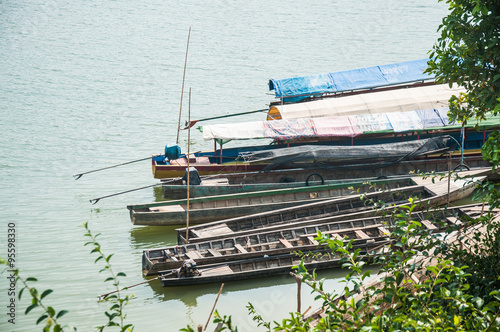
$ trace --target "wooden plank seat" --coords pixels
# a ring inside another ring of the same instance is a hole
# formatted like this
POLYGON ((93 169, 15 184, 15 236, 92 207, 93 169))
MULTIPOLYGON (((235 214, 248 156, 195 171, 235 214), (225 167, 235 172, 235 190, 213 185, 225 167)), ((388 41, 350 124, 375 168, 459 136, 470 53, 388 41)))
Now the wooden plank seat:
POLYGON ((453 224, 457 225, 458 226, 462 225, 464 223, 457 218, 455 217, 447 217, 446 220, 453 224))
POLYGON ((355 230, 355 233, 358 238, 363 239, 370 239, 371 237, 366 234, 366 233, 361 230, 355 230))
POLYGON ((215 257, 218 256, 223 256, 215 249, 210 249, 212 248, 208 249, 208 251, 211 255, 215 257))
POLYGON ((171 205, 169 206, 165 206, 151 207, 149 210, 153 212, 182 212, 186 210, 180 205, 171 205))
POLYGON ((186 256, 187 256, 191 259, 195 260, 204 257, 202 256, 196 251, 188 251, 187 253, 186 251, 186 256))
POLYGON ((216 179, 210 179, 202 180, 201 185, 217 186, 220 185, 228 185, 229 183, 228 179, 226 178, 220 178, 216 179))
POLYGON ((279 241, 287 248, 293 248, 293 247, 286 239, 280 238, 279 241))
POLYGON ((201 230, 196 233, 192 230, 189 230, 195 234, 199 238, 216 236, 222 234, 234 233, 232 229, 230 229, 227 225, 223 224, 225 225, 219 225, 201 230))
POLYGON ((421 222, 426 228, 430 230, 434 230, 438 228, 428 220, 422 220, 421 222))
POLYGON ((317 245, 319 244, 318 241, 314 240, 315 239, 311 236, 307 237, 307 238, 311 244, 317 245))
POLYGON ((241 244, 236 244, 235 247, 240 253, 247 253, 247 250, 240 245, 241 244))

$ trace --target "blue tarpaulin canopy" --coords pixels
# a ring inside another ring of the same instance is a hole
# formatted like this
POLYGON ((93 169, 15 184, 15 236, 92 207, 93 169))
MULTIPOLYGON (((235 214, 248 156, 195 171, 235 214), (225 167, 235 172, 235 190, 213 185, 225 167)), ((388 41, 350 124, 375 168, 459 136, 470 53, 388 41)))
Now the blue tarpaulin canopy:
POLYGON ((284 100, 290 102, 300 100, 313 95, 318 95, 324 93, 330 93, 398 84, 434 79, 434 76, 423 72, 427 67, 427 59, 412 61, 378 66, 331 73, 300 77, 281 79, 271 79, 269 82, 269 90, 275 90, 276 98, 287 98, 284 100))

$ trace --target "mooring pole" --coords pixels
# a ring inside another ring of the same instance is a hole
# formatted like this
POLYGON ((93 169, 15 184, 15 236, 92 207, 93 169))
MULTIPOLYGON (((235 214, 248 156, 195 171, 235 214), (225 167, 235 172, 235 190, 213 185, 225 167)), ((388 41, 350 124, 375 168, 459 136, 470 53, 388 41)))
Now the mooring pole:
MULTIPOLYGON (((190 196, 190 145, 190 129, 188 129, 188 135, 187 150, 188 148, 187 157, 187 200, 186 213, 187 211, 186 218, 186 243, 189 244, 189 218, 190 196)), ((189 121, 190 119, 190 115, 191 93, 191 89, 190 87, 189 94, 189 99, 188 116, 189 121)))
POLYGON ((185 77, 187 62, 188 51, 189 45, 189 43, 191 28, 190 26, 189 30, 187 42, 185 58, 185 62, 184 67, 182 84, 181 93, 180 107, 178 124, 177 133, 176 144, 180 143, 179 142, 179 137, 180 125, 182 109, 183 94, 184 88, 185 77))
POLYGON ((221 293, 224 286, 224 282, 223 284, 222 282, 221 287, 218 294, 214 304, 211 312, 208 319, 204 329, 204 332, 207 328, 212 315, 217 303, 219 297, 221 293))

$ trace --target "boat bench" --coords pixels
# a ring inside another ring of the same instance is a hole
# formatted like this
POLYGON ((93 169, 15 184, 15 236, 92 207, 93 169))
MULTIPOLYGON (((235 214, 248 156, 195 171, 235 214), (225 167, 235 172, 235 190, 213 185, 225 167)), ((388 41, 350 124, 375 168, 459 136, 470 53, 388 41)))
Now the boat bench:
POLYGON ((187 253, 186 251, 186 256, 187 256, 191 259, 195 260, 198 259, 203 258, 203 256, 202 256, 196 251, 188 251, 187 253))
MULTIPOLYGON (((203 165, 210 165, 210 161, 209 158, 204 156, 205 157, 195 157, 197 158, 190 157, 190 166, 203 165)), ((189 164, 187 162, 186 156, 182 158, 176 159, 169 162, 173 165, 181 165, 181 166, 189 164)))
POLYGON ((240 253, 247 253, 248 251, 239 244, 236 244, 235 247, 240 253))
POLYGON ((293 247, 286 239, 280 238, 279 241, 287 248, 293 248, 293 247))
POLYGON ((427 229, 431 230, 435 230, 438 228, 428 220, 422 220, 421 222, 427 229))
POLYGON ((217 256, 222 256, 217 250, 213 249, 208 249, 208 251, 211 255, 212 253, 212 256, 216 257, 217 256))
POLYGON ((229 182, 227 178, 220 178, 218 179, 210 179, 202 180, 201 185, 217 186, 218 185, 229 185, 229 182))

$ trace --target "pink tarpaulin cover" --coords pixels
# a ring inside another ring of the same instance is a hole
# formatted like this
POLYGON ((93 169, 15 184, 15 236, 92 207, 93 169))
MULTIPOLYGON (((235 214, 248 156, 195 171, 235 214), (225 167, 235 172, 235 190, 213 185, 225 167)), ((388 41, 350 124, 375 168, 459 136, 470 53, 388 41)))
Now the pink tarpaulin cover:
POLYGON ((264 136, 268 138, 279 139, 284 140, 293 139, 301 137, 312 137, 316 136, 313 126, 313 121, 310 119, 297 119, 293 120, 284 120, 264 121, 264 136))
POLYGON ((348 116, 340 116, 338 117, 329 117, 313 118, 313 121, 317 136, 323 137, 328 136, 354 137, 362 133, 352 124, 348 116))

